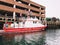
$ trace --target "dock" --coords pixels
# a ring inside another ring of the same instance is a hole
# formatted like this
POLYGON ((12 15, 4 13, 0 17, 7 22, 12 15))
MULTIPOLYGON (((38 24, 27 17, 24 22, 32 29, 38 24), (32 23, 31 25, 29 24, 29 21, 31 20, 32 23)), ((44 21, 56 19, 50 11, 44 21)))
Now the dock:
POLYGON ((47 28, 50 29, 55 29, 60 28, 60 21, 55 21, 57 22, 52 21, 48 21, 47 24, 47 28))

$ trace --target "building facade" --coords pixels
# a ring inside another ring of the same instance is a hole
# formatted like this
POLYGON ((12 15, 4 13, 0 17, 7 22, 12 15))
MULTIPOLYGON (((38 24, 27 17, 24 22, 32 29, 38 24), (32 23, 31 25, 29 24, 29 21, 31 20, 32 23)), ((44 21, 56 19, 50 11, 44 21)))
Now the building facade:
POLYGON ((22 15, 25 16, 28 15, 30 11, 31 16, 36 16, 36 17, 39 17, 39 19, 45 19, 45 6, 42 6, 42 5, 36 3, 29 0, 0 0, 0 22, 5 22, 6 19, 7 19, 7 21, 10 21, 11 22, 14 21, 15 17, 19 18, 22 15), (8 15, 6 16, 6 15, 8 15), (5 19, 5 18, 7 18, 5 19), (13 19, 14 18, 14 19, 13 19))

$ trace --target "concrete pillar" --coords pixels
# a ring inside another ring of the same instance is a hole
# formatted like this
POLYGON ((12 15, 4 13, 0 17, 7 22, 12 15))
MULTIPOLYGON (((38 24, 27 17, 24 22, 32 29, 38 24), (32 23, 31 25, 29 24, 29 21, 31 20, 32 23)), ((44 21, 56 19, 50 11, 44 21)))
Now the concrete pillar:
MULTIPOLYGON (((30 13, 30 8, 29 11, 30 13)), ((30 7, 30 4, 29 5, 30 7)))
POLYGON ((41 20, 41 17, 39 17, 39 20, 41 20))
MULTIPOLYGON (((16 13, 14 11, 13 14, 13 19, 15 20, 16 13)), ((14 5, 13 8, 16 8, 16 5, 14 5)), ((17 0, 13 0, 15 1, 17 0)))

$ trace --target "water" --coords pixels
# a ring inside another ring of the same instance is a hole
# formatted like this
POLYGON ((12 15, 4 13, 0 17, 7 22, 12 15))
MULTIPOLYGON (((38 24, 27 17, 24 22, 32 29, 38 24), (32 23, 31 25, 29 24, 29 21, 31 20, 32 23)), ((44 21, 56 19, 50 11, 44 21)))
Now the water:
POLYGON ((48 30, 39 32, 30 33, 24 34, 5 34, 1 36, 0 37, 0 45, 60 45, 60 29, 50 29, 52 30, 48 30))
POLYGON ((46 33, 46 43, 49 45, 60 45, 60 29, 54 29, 52 30, 48 30, 46 33))

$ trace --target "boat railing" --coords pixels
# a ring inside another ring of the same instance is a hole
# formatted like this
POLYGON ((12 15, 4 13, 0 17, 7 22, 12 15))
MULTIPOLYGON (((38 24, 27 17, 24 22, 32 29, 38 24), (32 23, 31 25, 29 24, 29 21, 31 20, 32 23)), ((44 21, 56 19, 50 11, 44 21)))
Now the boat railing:
POLYGON ((29 21, 27 22, 32 21, 32 24, 40 24, 38 23, 42 24, 43 23, 39 20, 26 20, 26 19, 22 21, 17 23, 16 21, 16 24, 12 23, 8 23, 5 25, 8 25, 7 28, 15 28, 16 25, 16 28, 19 28, 19 26, 22 27, 24 27, 26 21, 29 21), (20 24, 19 25, 19 23, 20 23, 20 24), (11 27, 11 25, 12 25, 12 26, 11 27), (14 25, 15 25, 15 26, 14 27, 14 25))

